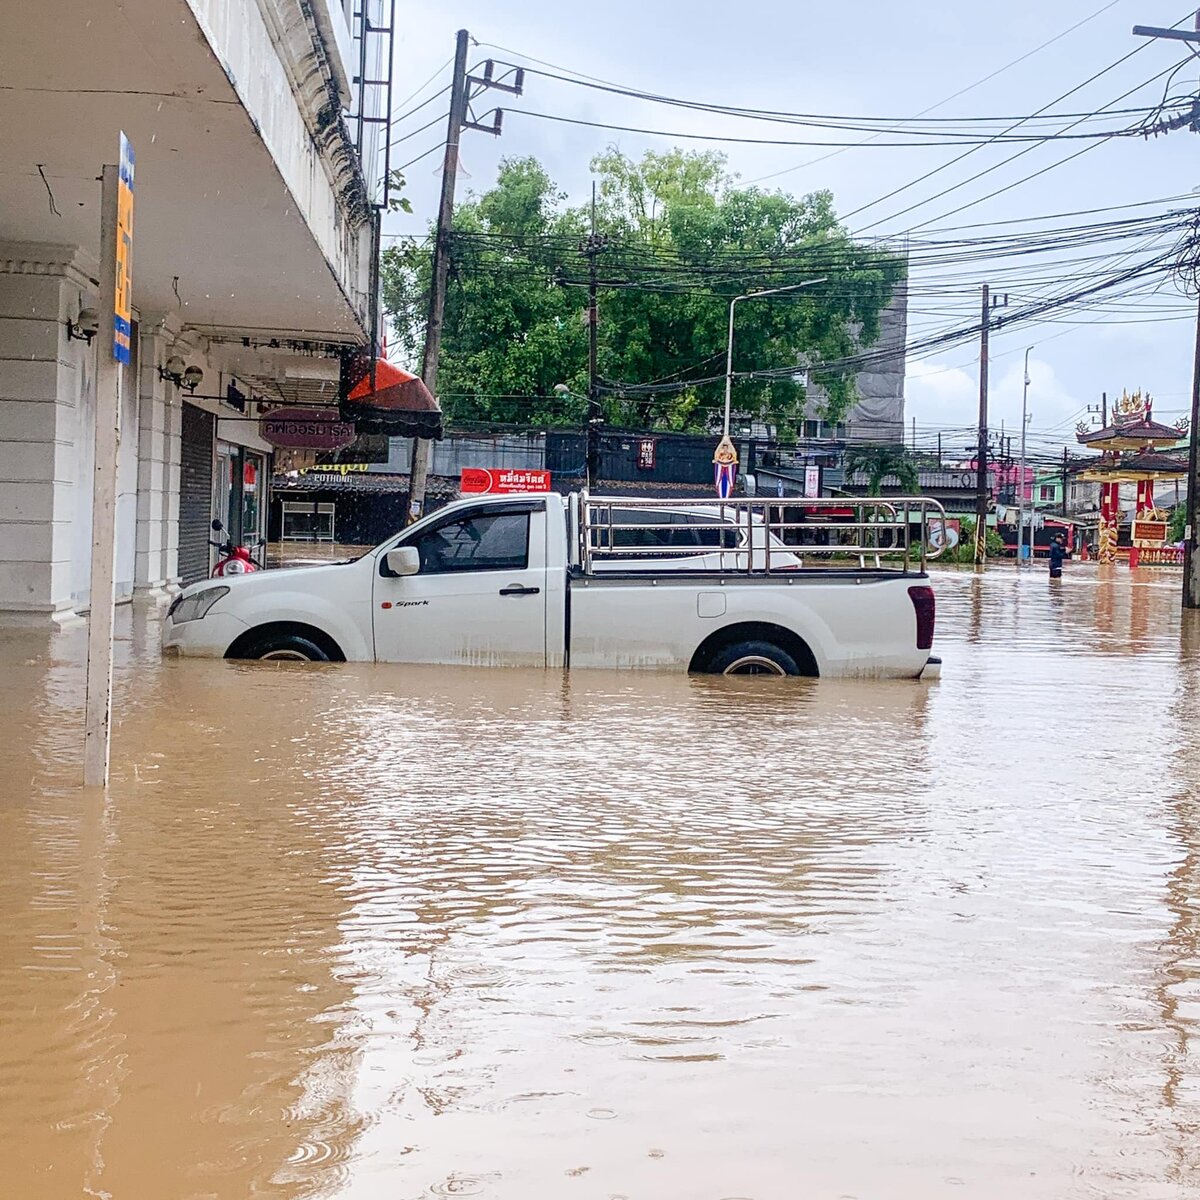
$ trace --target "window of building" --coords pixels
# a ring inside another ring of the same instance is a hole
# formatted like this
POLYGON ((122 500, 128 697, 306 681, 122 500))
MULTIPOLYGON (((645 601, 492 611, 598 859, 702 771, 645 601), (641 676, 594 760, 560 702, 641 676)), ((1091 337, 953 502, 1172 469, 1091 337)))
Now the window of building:
POLYGON ((332 542, 334 538, 335 503, 284 501, 282 507, 282 522, 281 533, 284 540, 316 542, 332 542))
POLYGON ((1040 493, 1039 498, 1044 501, 1050 500, 1054 500, 1054 489, 1053 485, 1048 485, 1044 484, 1040 486, 1040 493))

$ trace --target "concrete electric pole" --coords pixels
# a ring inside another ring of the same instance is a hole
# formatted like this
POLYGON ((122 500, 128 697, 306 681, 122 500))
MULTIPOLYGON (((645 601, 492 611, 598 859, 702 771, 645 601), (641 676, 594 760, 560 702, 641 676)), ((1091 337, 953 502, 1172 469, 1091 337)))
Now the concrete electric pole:
MULTIPOLYGON (((494 64, 489 60, 481 77, 467 75, 467 56, 470 39, 468 31, 460 30, 457 34, 441 191, 433 253, 426 336, 423 355, 422 378, 431 395, 435 396, 450 257, 453 211, 461 130, 473 129, 499 136, 502 131, 503 112, 497 108, 491 126, 470 119, 470 101, 484 90, 496 89, 519 96, 523 89, 523 69, 516 69, 512 84, 493 77, 494 64)), ((419 519, 423 511, 431 445, 428 440, 418 438, 414 440, 411 462, 409 520, 419 519)))
POLYGON ((982 286, 980 367, 979 380, 979 420, 977 452, 976 509, 976 525, 974 555, 974 563, 978 568, 986 564, 986 541, 988 506, 988 411, 990 314, 993 308, 1007 306, 1008 295, 992 297, 988 283, 982 286))
POLYGON ((586 482, 589 490, 594 488, 599 478, 600 460, 600 443, 602 416, 599 394, 598 365, 598 281, 597 258, 608 246, 608 238, 596 232, 596 191, 594 181, 592 186, 591 227, 589 235, 580 245, 580 249, 588 261, 588 323, 589 331, 586 436, 586 482))
MULTIPOLYGON (((1200 308, 1198 308, 1193 368, 1189 444, 1186 523, 1184 545, 1184 575, 1182 605, 1188 609, 1200 609, 1200 461, 1197 454, 1200 417, 1200 308)), ((1193 30, 1144 26, 1133 26, 1134 36, 1181 41, 1187 43, 1194 53, 1200 42, 1200 11, 1197 11, 1193 30)), ((1194 102, 1191 113, 1165 123, 1169 129, 1189 127, 1198 132, 1197 106, 1194 102)), ((1192 272, 1200 285, 1200 261, 1193 255, 1192 272)))

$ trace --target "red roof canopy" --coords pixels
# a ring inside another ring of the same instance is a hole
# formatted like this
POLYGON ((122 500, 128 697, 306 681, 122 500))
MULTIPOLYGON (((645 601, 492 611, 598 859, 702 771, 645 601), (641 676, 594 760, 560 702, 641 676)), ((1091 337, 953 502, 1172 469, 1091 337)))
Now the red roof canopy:
POLYGON ((358 432, 439 440, 444 436, 443 415, 436 401, 420 378, 382 359, 359 357, 348 365, 344 381, 345 395, 340 406, 343 419, 353 421, 358 432))

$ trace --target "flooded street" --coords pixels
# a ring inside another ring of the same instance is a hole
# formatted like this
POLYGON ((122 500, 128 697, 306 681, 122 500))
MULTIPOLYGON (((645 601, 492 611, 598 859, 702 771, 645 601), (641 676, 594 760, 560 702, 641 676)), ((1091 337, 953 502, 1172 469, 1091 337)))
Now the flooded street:
POLYGON ((1060 588, 1009 569, 938 576, 941 683, 924 685, 159 660, 157 627, 142 610, 120 612, 113 783, 106 799, 78 788, 85 632, 0 629, 0 779, 0 1145, 5 1146, 4 1195, 25 1200, 311 1197, 395 1200, 474 1195, 502 1200, 804 1200, 1053 1197, 1181 1198, 1200 1194, 1200 624, 1180 626, 1178 576, 1071 566, 1060 588))

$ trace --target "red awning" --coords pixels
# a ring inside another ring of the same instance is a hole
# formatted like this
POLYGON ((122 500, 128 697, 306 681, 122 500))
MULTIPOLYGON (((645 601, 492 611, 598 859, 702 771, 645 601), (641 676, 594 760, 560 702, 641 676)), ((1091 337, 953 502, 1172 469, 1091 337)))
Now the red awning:
POLYGON ((347 367, 346 392, 340 407, 343 419, 353 421, 358 432, 439 440, 444 436, 443 415, 436 401, 420 378, 382 359, 374 360, 374 371, 370 358, 359 358, 347 367))

